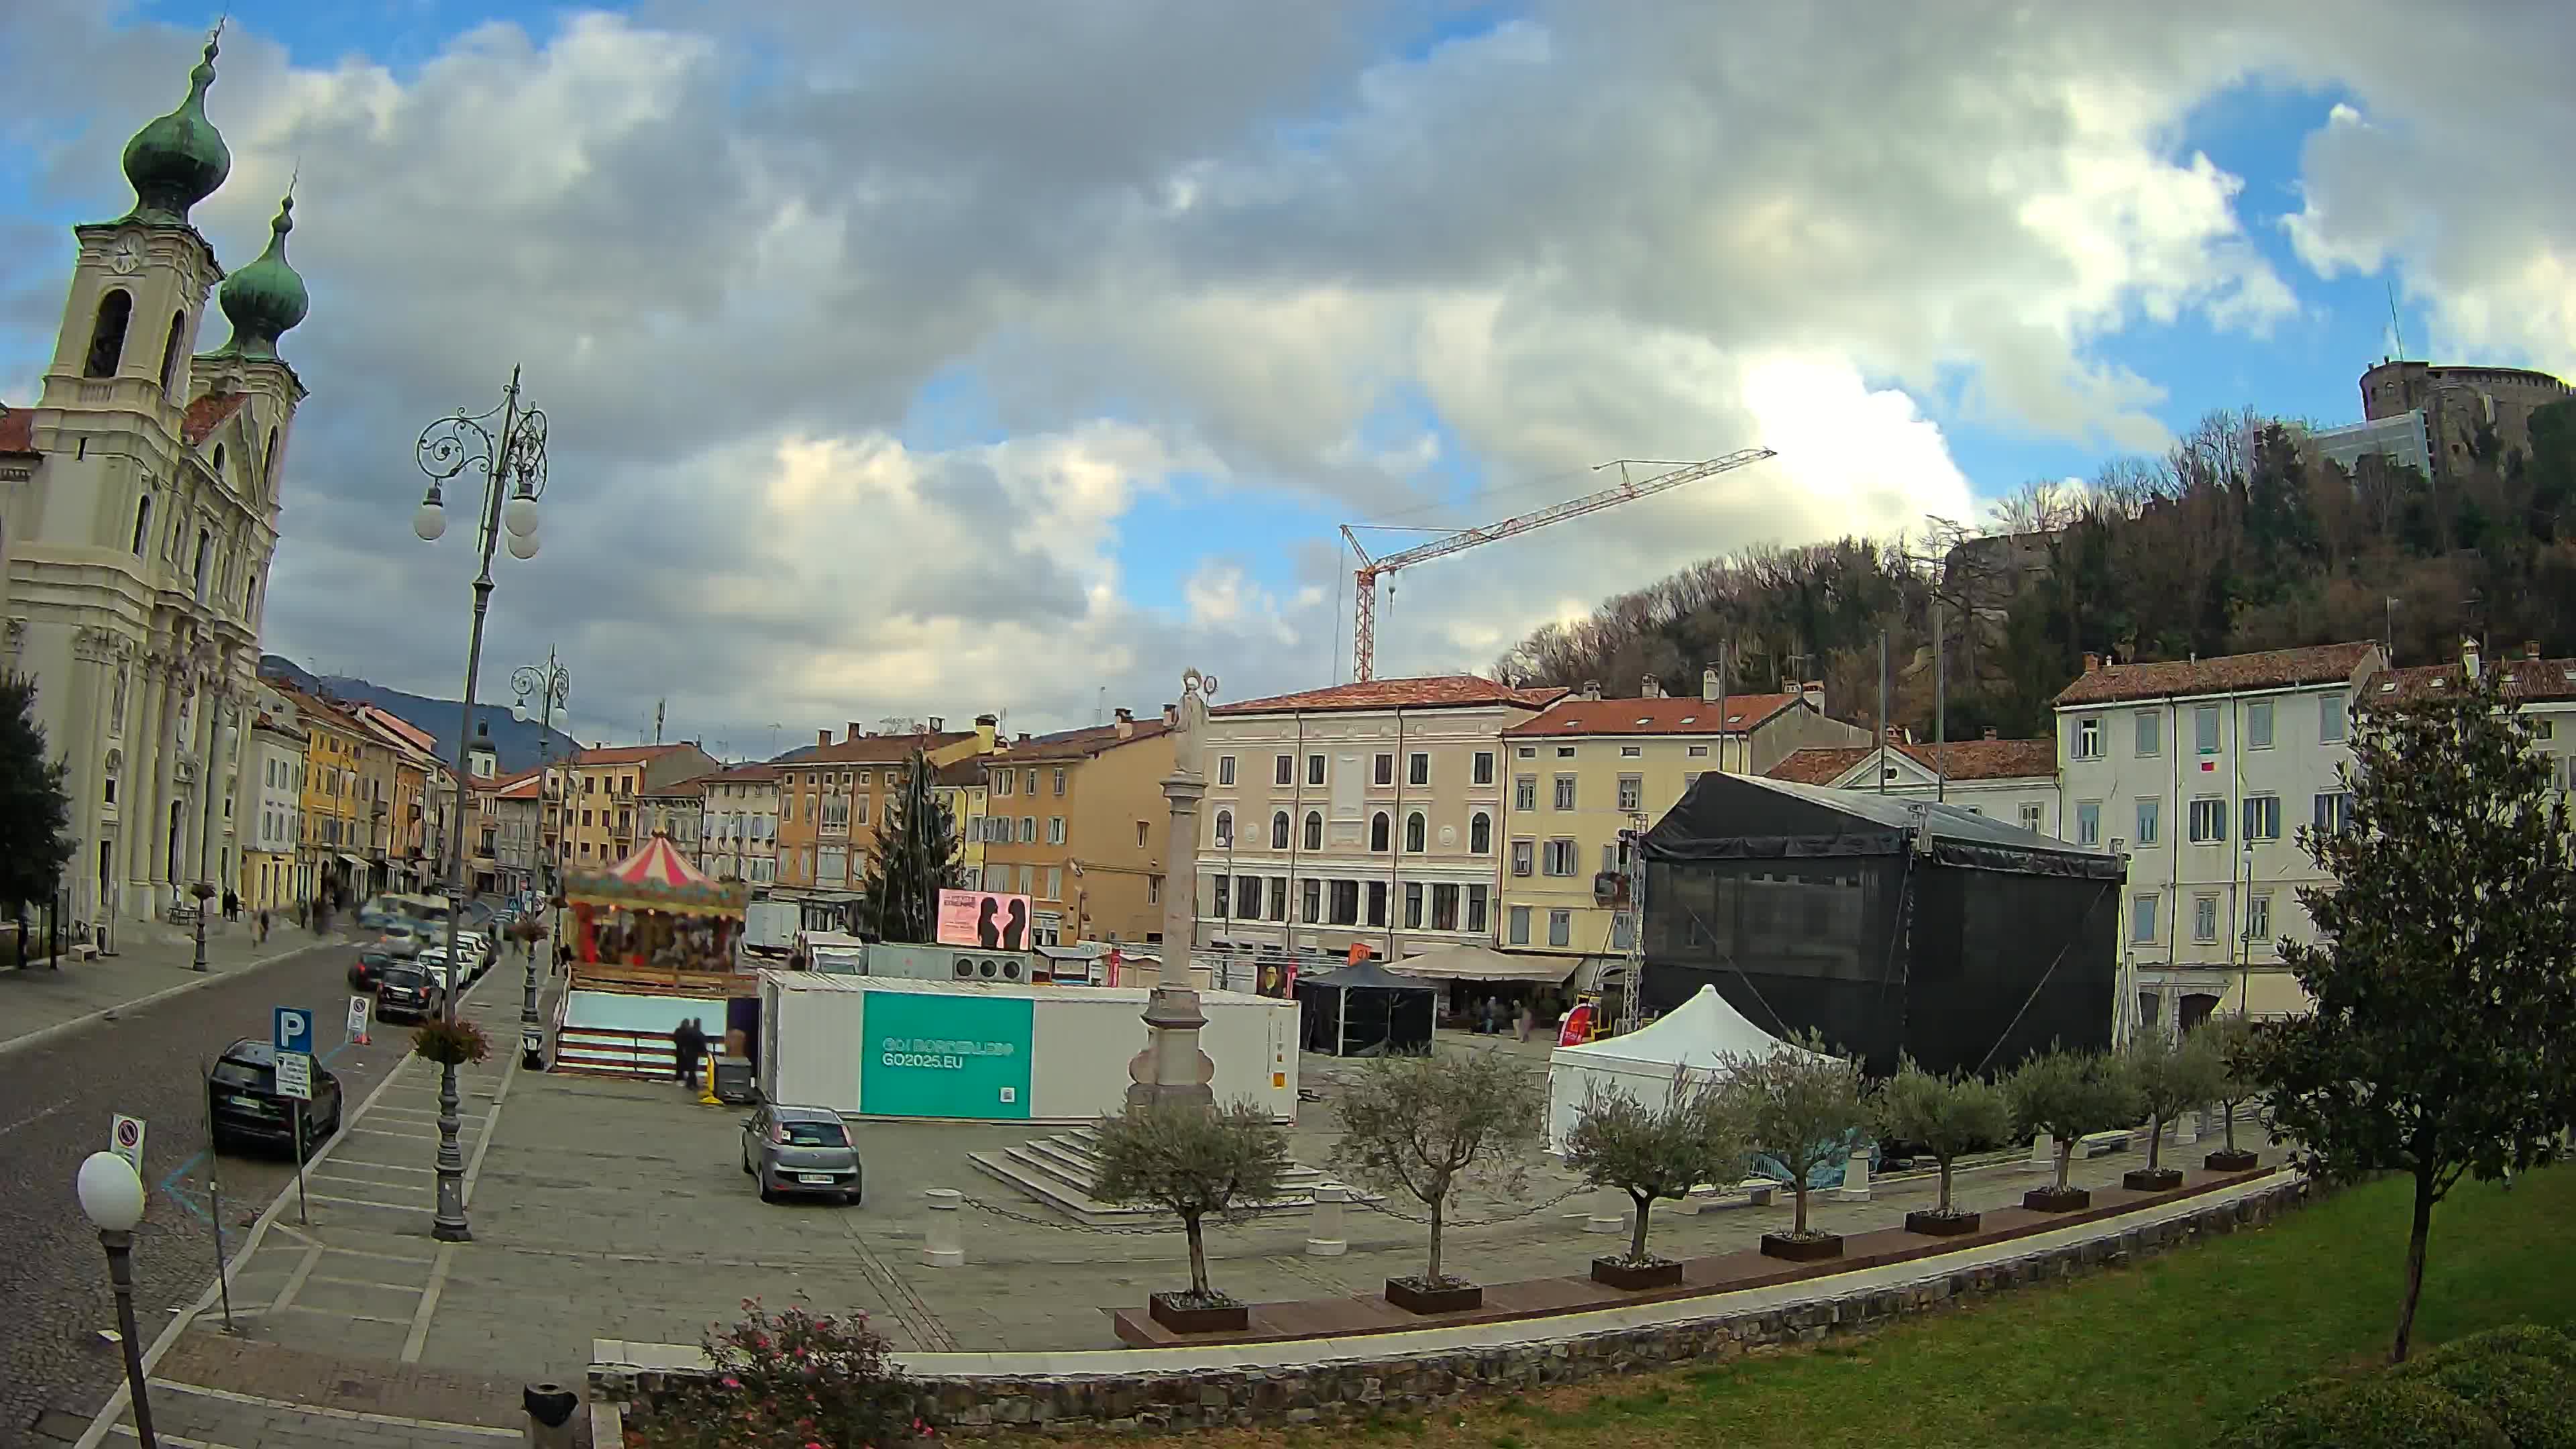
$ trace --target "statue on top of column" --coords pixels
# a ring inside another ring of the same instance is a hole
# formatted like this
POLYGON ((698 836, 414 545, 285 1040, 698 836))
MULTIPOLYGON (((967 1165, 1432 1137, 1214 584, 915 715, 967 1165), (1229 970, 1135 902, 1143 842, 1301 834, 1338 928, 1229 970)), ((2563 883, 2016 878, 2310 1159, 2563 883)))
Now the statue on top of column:
POLYGON ((1200 774, 1200 757, 1204 727, 1209 713, 1208 702, 1219 685, 1214 674, 1203 674, 1194 667, 1184 671, 1182 696, 1177 707, 1174 734, 1175 773, 1192 778, 1200 774))

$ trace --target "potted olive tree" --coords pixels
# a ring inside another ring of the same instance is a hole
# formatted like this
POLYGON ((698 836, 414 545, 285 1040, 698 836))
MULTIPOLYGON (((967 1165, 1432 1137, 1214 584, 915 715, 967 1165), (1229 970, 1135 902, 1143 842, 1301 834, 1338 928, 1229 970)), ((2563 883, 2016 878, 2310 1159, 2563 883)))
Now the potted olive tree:
POLYGON ((1729 1182, 1741 1176, 1747 1155, 1744 1131, 1722 1082, 1707 1074, 1692 1082, 1687 1069, 1677 1069, 1663 1104, 1650 1107, 1618 1087, 1592 1089, 1566 1137, 1565 1162, 1591 1186, 1621 1189, 1633 1200, 1635 1212, 1628 1254, 1594 1257, 1591 1278, 1609 1286, 1637 1291, 1680 1284, 1683 1264, 1648 1253, 1649 1214, 1655 1200, 1680 1200, 1699 1184, 1729 1182))
POLYGON ((1458 1312, 1482 1306, 1482 1287, 1443 1271, 1445 1213, 1454 1194, 1472 1182, 1513 1189, 1525 1178, 1528 1154, 1541 1142, 1544 1117, 1543 1079, 1499 1052, 1476 1052, 1457 1057, 1395 1056, 1370 1059, 1344 1084, 1334 1106, 1343 1135, 1333 1149, 1333 1161, 1348 1177, 1384 1192, 1409 1194, 1429 1210, 1429 1253, 1423 1274, 1385 1280, 1385 1298, 1395 1306, 1417 1313, 1458 1312))
POLYGON ((1732 1058, 1726 1067, 1727 1090, 1752 1148, 1784 1172, 1795 1203, 1792 1230, 1762 1235, 1761 1253, 1791 1261, 1816 1261, 1841 1255, 1842 1236, 1809 1227, 1810 1180, 1814 1172, 1852 1149, 1852 1138, 1872 1120, 1858 1062, 1827 1053, 1820 1036, 1811 1033, 1777 1047, 1766 1056, 1732 1058))
POLYGON ((1103 1202, 1154 1206, 1180 1218, 1187 1239, 1192 1286, 1187 1293, 1155 1292, 1148 1297, 1152 1319, 1179 1333, 1240 1331, 1248 1327, 1248 1307, 1211 1287, 1202 1228, 1206 1219, 1231 1220, 1277 1198, 1290 1165, 1287 1132, 1266 1110, 1247 1100, 1213 1112, 1195 1106, 1130 1105, 1096 1124, 1094 1144, 1099 1160, 1091 1194, 1103 1202))
POLYGON ((2130 1126, 2139 1116, 2138 1095, 2121 1058, 2054 1047, 2031 1057, 2006 1080, 2003 1087, 2013 1107, 2017 1131, 2049 1134, 2055 1142, 2056 1159, 2053 1185, 2025 1192, 2023 1207, 2038 1212, 2071 1212, 2090 1206, 2090 1192, 2070 1185, 2072 1155, 2084 1135, 2130 1126))
POLYGON ((2147 1165, 2124 1173, 2121 1186, 2132 1191, 2165 1192, 2182 1186, 2183 1170, 2161 1165, 2161 1138, 2166 1124, 2215 1096, 2223 1070, 2209 1044, 2196 1033, 2176 1043, 2160 1031, 2148 1030, 2134 1037, 2125 1051, 2123 1067, 2131 1079, 2140 1108, 2146 1115, 2149 1131, 2147 1165))
POLYGON ((1908 1232, 1949 1237, 1975 1232, 1981 1224, 1980 1214, 1953 1206, 1954 1167, 1959 1157, 2003 1144, 2010 1136, 2013 1123, 2011 1106, 2002 1089, 1977 1077, 1960 1074, 1941 1076, 1924 1071, 1909 1057, 1903 1057, 1898 1072, 1875 1096, 1876 1127, 1882 1139, 1918 1144, 1939 1165, 1938 1198, 1933 1209, 1909 1211, 1904 1223, 1908 1232))
POLYGON ((2219 1065, 2212 1099, 2222 1107, 2224 1146, 2206 1155, 2204 1168, 2219 1172, 2246 1172, 2258 1167, 2261 1161, 2255 1152, 2238 1148, 2234 1129, 2237 1107, 2255 1097, 2257 1089, 2252 1066, 2260 1032, 2253 1022, 2242 1016, 2213 1017, 2194 1032, 2206 1044, 2219 1065))

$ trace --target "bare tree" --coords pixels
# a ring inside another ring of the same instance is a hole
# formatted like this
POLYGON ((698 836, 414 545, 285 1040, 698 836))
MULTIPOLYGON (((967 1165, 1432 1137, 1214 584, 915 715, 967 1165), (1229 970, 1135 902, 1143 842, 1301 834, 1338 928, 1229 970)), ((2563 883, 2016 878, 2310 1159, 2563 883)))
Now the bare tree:
POLYGON ((1527 1172, 1524 1156, 1541 1141, 1545 1108, 1541 1079, 1499 1052, 1475 1052, 1460 1056, 1399 1056, 1370 1059, 1344 1084, 1335 1105, 1343 1135, 1332 1151, 1335 1164, 1354 1179, 1385 1192, 1401 1192, 1423 1202, 1429 1213, 1429 1251, 1421 1287, 1434 1290, 1453 1283, 1443 1272, 1444 1215, 1455 1192, 1475 1183, 1516 1188, 1527 1172))

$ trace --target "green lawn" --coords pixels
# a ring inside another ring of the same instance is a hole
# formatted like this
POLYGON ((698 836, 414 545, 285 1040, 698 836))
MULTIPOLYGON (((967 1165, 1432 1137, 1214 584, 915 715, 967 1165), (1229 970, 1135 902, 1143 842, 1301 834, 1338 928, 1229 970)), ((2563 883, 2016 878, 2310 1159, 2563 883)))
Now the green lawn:
MULTIPOLYGON (((1362 1438, 1501 1449, 1625 1449, 1640 1444, 1791 1444, 1809 1446, 2211 1445, 2242 1410, 2303 1378, 2364 1367, 2384 1356, 2397 1305, 2411 1184, 2390 1180, 2340 1193, 2256 1232, 2240 1232, 2127 1269, 1998 1296, 1981 1305, 1808 1351, 1758 1356, 1708 1368, 1602 1382, 1432 1417, 1369 1425, 1362 1438)), ((2576 1256, 2566 1228, 2576 1221, 2576 1167, 2526 1176, 2513 1191, 2467 1181, 2436 1211, 2417 1348, 2507 1322, 2530 1321, 2576 1331, 2576 1256)), ((1348 1432, 1208 1437, 1319 1446, 1348 1432)))

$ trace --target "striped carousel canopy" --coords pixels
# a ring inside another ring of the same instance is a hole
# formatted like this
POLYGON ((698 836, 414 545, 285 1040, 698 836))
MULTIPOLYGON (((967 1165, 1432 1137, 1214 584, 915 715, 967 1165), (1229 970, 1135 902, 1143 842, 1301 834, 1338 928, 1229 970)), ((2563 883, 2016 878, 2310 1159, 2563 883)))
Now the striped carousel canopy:
POLYGON ((748 904, 749 886, 741 882, 717 882, 698 870, 658 831, 630 856, 602 870, 570 872, 564 892, 569 904, 694 915, 740 915, 748 904))

